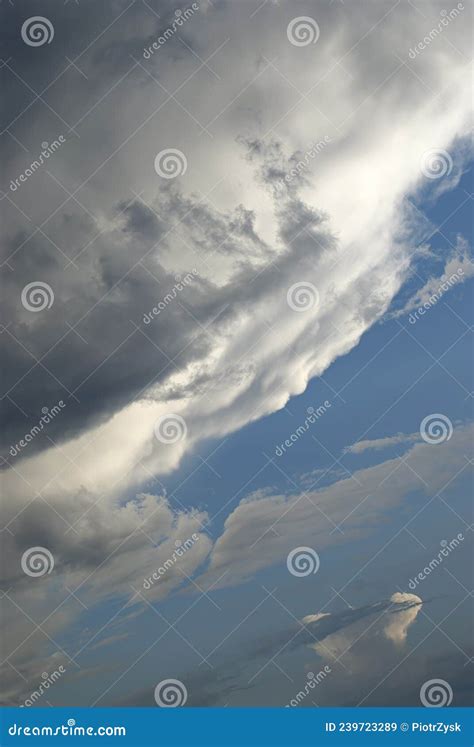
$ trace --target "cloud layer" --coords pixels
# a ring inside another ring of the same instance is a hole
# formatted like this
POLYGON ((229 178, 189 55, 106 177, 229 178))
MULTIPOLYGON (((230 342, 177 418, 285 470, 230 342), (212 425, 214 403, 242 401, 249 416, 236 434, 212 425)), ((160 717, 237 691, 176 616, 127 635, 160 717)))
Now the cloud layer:
MULTIPOLYGON (((358 472, 358 481, 340 480, 320 491, 311 481, 304 492, 250 496, 230 508, 220 537, 210 539, 206 509, 170 504, 158 478, 171 473, 205 440, 220 439, 279 409, 357 344, 365 332, 384 315, 426 246, 426 224, 407 200, 434 186, 424 167, 427 150, 449 152, 447 188, 456 185, 462 172, 470 117, 469 25, 459 19, 414 62, 407 53, 438 18, 443 5, 431 2, 428 17, 406 4, 365 4, 355 11, 332 4, 316 9, 320 35, 315 46, 292 45, 286 30, 296 11, 292 3, 267 4, 258 14, 244 3, 207 3, 149 60, 142 53, 175 19, 175 3, 157 2, 159 17, 145 4, 119 2, 90 15, 81 7, 44 5, 55 26, 55 43, 38 52, 21 41, 22 12, 10 8, 5 74, 11 102, 0 146, 6 162, 2 283, 5 326, 2 337, 5 366, 3 454, 3 576, 8 633, 5 642, 12 659, 5 681, 8 702, 24 692, 13 666, 27 678, 38 677, 48 661, 71 661, 56 639, 73 626, 78 610, 69 590, 80 590, 82 602, 93 607, 112 600, 145 604, 134 590, 192 534, 200 538, 148 593, 148 600, 159 601, 196 575, 203 588, 237 585, 278 562, 310 532, 321 550, 338 540, 337 526, 353 537, 365 536, 387 510, 415 490, 436 491, 464 465, 471 431, 458 426, 439 463, 425 444, 415 444, 408 453, 426 485, 403 463, 394 459, 358 472), (21 571, 21 554, 37 544, 53 552, 57 575, 34 588, 21 571), (8 185, 26 170, 44 142, 51 142, 64 132, 65 144, 15 191, 8 185), (181 150, 187 167, 169 181, 154 168, 157 155, 169 148, 181 150), (37 313, 24 303, 24 287, 38 282, 49 285, 51 305, 37 313), (178 436, 157 436, 157 424, 172 415, 178 436), (38 431, 38 420, 61 401, 66 405, 38 431), (31 622, 45 620, 48 636, 31 622), (279 538, 268 532, 278 524, 279 538)), ((472 275, 462 239, 444 268, 458 261, 472 275)), ((432 292, 431 278, 402 309, 405 314, 432 292)), ((313 3, 302 3, 301 12, 316 13, 313 3)), ((391 639, 403 640, 403 629, 394 628, 391 639)), ((374 448, 397 442, 391 434, 374 448)))

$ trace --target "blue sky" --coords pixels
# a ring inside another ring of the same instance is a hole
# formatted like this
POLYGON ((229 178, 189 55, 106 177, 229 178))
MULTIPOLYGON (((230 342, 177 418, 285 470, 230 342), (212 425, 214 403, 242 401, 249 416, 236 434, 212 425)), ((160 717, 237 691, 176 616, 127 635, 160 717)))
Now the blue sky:
MULTIPOLYGON (((323 377, 312 380, 303 394, 291 399, 286 408, 242 429, 222 442, 210 441, 185 460, 179 470, 161 482, 178 510, 183 504, 202 508, 215 518, 206 529, 214 539, 220 535, 227 517, 241 500, 260 489, 290 494, 317 481, 320 474, 301 480, 314 470, 329 471, 316 486, 324 486, 374 464, 406 454, 411 444, 403 443, 357 454, 344 454, 344 449, 362 438, 373 440, 400 434, 417 433, 426 414, 436 412, 446 414, 455 425, 472 421, 471 399, 464 390, 470 388, 471 344, 464 327, 472 322, 472 281, 453 288, 414 325, 409 323, 407 314, 396 320, 385 317, 364 335, 359 345, 347 355, 335 361, 323 377), (265 456, 274 457, 275 446, 284 441, 307 416, 307 408, 318 406, 328 399, 332 408, 273 465, 265 456), (439 365, 434 361, 449 349, 439 365)), ((413 491, 358 541, 339 532, 339 543, 323 552, 321 571, 312 579, 295 580, 289 577, 284 560, 236 589, 222 590, 212 595, 220 610, 203 598, 186 620, 179 624, 179 631, 202 652, 215 649, 217 632, 252 611, 261 602, 262 588, 277 589, 278 600, 298 619, 328 603, 330 613, 370 603, 398 591, 409 591, 408 581, 437 553, 440 541, 464 533, 466 544, 455 552, 443 568, 421 583, 418 591, 428 604, 411 630, 407 651, 420 645, 404 671, 428 671, 434 657, 447 657, 436 670, 440 677, 451 668, 451 657, 460 655, 466 665, 470 644, 467 623, 472 602, 465 600, 456 608, 465 595, 462 585, 469 586, 471 475, 467 470, 442 493, 445 504, 437 501, 392 543, 392 537, 427 501, 422 491, 413 491), (334 592, 347 584, 348 569, 368 565, 336 598, 334 592), (439 633, 432 628, 455 608, 439 633), (389 546, 372 560, 385 544, 389 546)), ((244 672, 238 686, 252 690, 244 689, 222 699, 219 704, 246 705, 253 701, 278 706, 289 700, 299 677, 304 684, 305 671, 322 669, 326 659, 300 651, 281 656, 282 673, 273 665, 251 680, 260 667, 256 665, 244 672)), ((432 204, 420 205, 435 226, 444 223, 443 234, 453 243, 459 233, 472 243, 471 200, 467 198, 473 175, 468 171, 455 189, 432 204)), ((229 648, 229 656, 239 660, 239 646, 248 646, 248 635, 260 639, 289 622, 288 612, 271 599, 223 644, 216 661, 229 648)), ((207 667, 174 631, 167 633, 150 655, 162 672, 207 667)), ((167 629, 164 620, 148 609, 135 624, 139 635, 120 644, 132 660, 145 644, 167 629)), ((179 619, 192 602, 189 594, 154 606, 168 620, 179 619)), ((113 703, 115 698, 126 700, 131 681, 128 677, 101 703, 113 703)), ((391 677, 370 696, 368 703, 381 704, 390 694, 391 677)), ((132 671, 137 691, 150 669, 148 657, 132 671)), ((435 234, 432 241, 440 266, 447 255, 445 239, 435 234)), ((393 301, 396 309, 419 283, 415 277, 393 301)), ((349 705, 372 689, 361 682, 356 693, 345 693, 349 705)), ((432 273, 433 259, 416 266, 420 278, 432 273)), ((341 663, 334 667, 334 679, 349 676, 341 663)), ((337 696, 332 692, 320 701, 334 706, 337 696)), ((104 617, 113 616, 119 606, 104 609, 104 617)), ((90 656, 90 667, 97 661, 97 652, 90 656)))
MULTIPOLYGON (((164 483, 169 494, 176 493, 180 501, 198 506, 205 496, 206 506, 219 510, 223 492, 229 501, 247 480, 251 481, 243 494, 271 485, 291 490, 280 473, 271 467, 252 481, 251 477, 267 462, 262 455, 273 457, 275 449, 307 417, 307 407, 319 407, 327 398, 332 406, 307 437, 292 447, 277 463, 293 478, 316 469, 327 469, 334 461, 329 452, 349 469, 371 464, 372 454, 342 458, 342 451, 361 437, 372 439, 417 431, 424 416, 431 412, 444 412, 454 421, 467 421, 472 415, 471 402, 462 386, 471 391, 469 336, 464 336, 441 362, 460 383, 456 382, 436 363, 408 393, 400 397, 434 362, 424 348, 436 359, 463 334, 472 314, 472 301, 468 283, 453 288, 414 325, 409 324, 408 314, 397 321, 384 318, 366 333, 358 346, 347 355, 337 359, 323 376, 312 380, 303 394, 293 398, 283 410, 250 425, 224 441, 212 442, 197 451, 200 456, 189 458, 179 471, 164 483), (322 441, 328 452, 310 437, 313 432, 322 441), (209 460, 212 468, 200 467, 200 459, 209 460), (399 404, 390 407, 399 397, 399 404), (192 473, 192 480, 185 480, 192 473)), ((473 172, 468 170, 456 188, 436 200, 435 204, 421 204, 421 209, 434 226, 443 224, 443 234, 454 244, 459 233, 472 244, 472 199, 468 196, 473 172)), ((421 261, 417 267, 418 276, 407 282, 393 302, 394 309, 420 284, 419 278, 429 277, 435 266, 437 271, 450 250, 446 240, 435 231, 431 243, 438 260, 421 261)), ((239 493, 234 502, 243 496, 239 493)))

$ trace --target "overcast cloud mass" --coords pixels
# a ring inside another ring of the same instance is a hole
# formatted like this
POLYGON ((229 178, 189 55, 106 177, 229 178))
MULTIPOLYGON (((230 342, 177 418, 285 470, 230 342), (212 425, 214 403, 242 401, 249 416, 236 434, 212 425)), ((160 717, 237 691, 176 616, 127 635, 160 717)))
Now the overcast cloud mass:
POLYGON ((45 675, 62 666, 66 673, 35 705, 153 705, 157 681, 179 677, 187 687, 189 705, 287 705, 312 673, 328 665, 332 672, 301 705, 418 705, 421 683, 437 675, 450 682, 457 706, 470 703, 469 668, 471 661, 469 578, 472 367, 469 352, 469 293, 472 288, 471 177, 472 4, 397 0, 370 2, 205 0, 185 6, 167 0, 63 3, 25 1, 2 5, 2 207, 2 653, 3 704, 23 705, 45 675), (39 12, 49 23, 40 30, 50 39, 28 39, 24 23, 39 12), (291 569, 290 554, 307 549, 312 570, 291 569), (424 579, 408 585, 447 546, 424 579), (460 596, 446 601, 446 584, 460 596))

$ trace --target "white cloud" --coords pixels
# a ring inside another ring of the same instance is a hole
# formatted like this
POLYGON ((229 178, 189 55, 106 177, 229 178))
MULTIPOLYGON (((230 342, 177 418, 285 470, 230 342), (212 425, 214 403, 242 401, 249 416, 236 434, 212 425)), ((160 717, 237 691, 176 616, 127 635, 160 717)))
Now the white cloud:
POLYGON ((357 609, 355 613, 355 620, 338 630, 338 617, 335 618, 335 632, 326 636, 320 641, 309 644, 311 649, 324 659, 330 662, 343 657, 344 666, 349 666, 352 674, 373 671, 379 668, 381 663, 386 657, 386 647, 382 639, 386 639, 399 648, 405 644, 410 626, 414 624, 422 606, 421 598, 412 594, 395 592, 390 598, 391 605, 383 605, 381 610, 379 604, 375 604, 369 619, 367 613, 361 619, 357 619, 357 609))
POLYGON ((391 597, 391 601, 396 604, 403 604, 407 603, 415 605, 409 607, 395 615, 384 627, 384 634, 388 639, 392 641, 397 645, 401 645, 405 643, 409 628, 414 622, 421 609, 422 599, 416 595, 404 592, 396 592, 391 597))
POLYGON ((250 578, 259 570, 278 563, 284 566, 288 552, 295 547, 310 545, 319 553, 323 567, 325 549, 353 538, 369 536, 391 507, 399 506, 412 491, 422 491, 433 497, 459 471, 466 467, 466 457, 470 452, 473 426, 458 426, 449 441, 439 446, 443 456, 429 444, 415 444, 402 459, 393 458, 371 467, 355 471, 353 476, 317 490, 286 495, 268 495, 252 500, 242 500, 226 520, 223 532, 214 545, 208 568, 198 581, 202 585, 213 583, 226 570, 225 580, 220 585, 239 584, 250 578), (336 530, 337 525, 344 530, 344 537, 336 530))
MULTIPOLYGON (((84 485, 93 492, 108 493, 113 484, 139 486, 146 473, 135 464, 143 458, 145 469, 155 475, 166 474, 202 439, 221 437, 281 408, 290 397, 302 392, 311 378, 325 371, 334 360, 354 347, 367 329, 384 314, 410 269, 412 212, 404 210, 404 197, 424 184, 419 165, 423 154, 429 148, 455 148, 455 140, 468 132, 470 106, 469 79, 460 55, 436 44, 416 61, 416 71, 403 65, 410 39, 422 36, 426 21, 408 6, 396 6, 383 22, 379 6, 369 3, 357 20, 338 15, 335 27, 332 10, 320 10, 322 34, 314 50, 320 75, 309 65, 308 50, 285 43, 288 7, 272 6, 271 23, 242 18, 234 5, 206 14, 206 25, 194 18, 187 28, 198 48, 210 47, 239 16, 240 38, 232 38, 214 62, 223 80, 215 89, 199 78, 183 90, 183 101, 203 119, 208 118, 215 138, 196 137, 195 126, 178 108, 167 106, 160 110, 160 131, 173 134, 173 146, 183 146, 189 165, 178 192, 156 198, 156 174, 151 164, 158 146, 155 130, 147 128, 111 161, 104 192, 103 174, 86 188, 88 196, 105 214, 134 187, 160 213, 179 219, 174 228, 149 257, 170 273, 181 272, 196 262, 202 279, 190 311, 205 322, 204 300, 218 312, 228 307, 206 334, 189 315, 180 339, 185 347, 192 336, 197 339, 191 360, 167 368, 166 377, 115 409, 106 423, 92 426, 62 448, 25 460, 20 469, 25 478, 51 497, 59 490, 73 495, 84 485), (294 152, 303 149, 329 128, 332 141, 311 163, 305 182, 292 188, 286 196, 269 188, 269 158, 283 170, 294 152), (188 438, 163 450, 155 447, 152 425, 161 414, 172 411, 186 418, 188 438), (317 287, 321 302, 305 313, 294 313, 286 303, 287 288, 303 280, 317 287), (185 210, 198 207, 192 192, 205 195, 221 178, 223 182, 188 218, 185 210), (255 138, 254 159, 246 160, 240 136, 255 138), (77 464, 59 477, 54 475, 72 459, 77 464), (127 184, 115 176, 117 168, 127 172, 127 184), (255 176, 262 166, 268 177, 265 184, 255 176), (354 47, 342 66, 332 63, 354 47), (275 139, 281 143, 277 158, 271 148, 275 139), (303 91, 316 87, 305 99, 293 87, 303 91), (224 252, 218 244, 227 236, 229 245, 224 252), (209 110, 200 110, 202 91, 209 110), (362 60, 371 58, 369 71, 362 60), (377 23, 377 31, 363 36, 377 23)), ((81 283, 87 284, 86 310, 103 295, 104 285, 85 282, 102 262, 115 280, 127 270, 128 243, 120 249, 118 231, 106 231, 92 254, 82 257, 86 276, 57 274, 64 298, 80 297, 81 283)), ((125 95, 121 101, 124 117, 114 116, 114 137, 129 131, 137 110, 148 108, 149 91, 157 88, 145 75, 146 85, 134 89, 134 107, 125 95)), ((119 287, 105 302, 105 308, 139 302, 136 288, 119 287)), ((174 59, 161 56, 164 82, 171 89, 181 70, 174 59)), ((78 165, 76 150, 62 151, 58 168, 73 170, 78 165)), ((464 43, 466 30, 457 22, 448 29, 460 46, 464 43)), ((18 492, 13 472, 6 477, 10 495, 18 492)), ((117 341, 123 340, 123 320, 117 315, 117 341)), ((117 373, 128 361, 121 362, 110 373, 111 384, 117 373)), ((96 362, 91 360, 90 381, 94 383, 96 362)), ((140 367, 140 356, 134 353, 131 365, 140 367)), ((88 355, 79 341, 78 359, 88 355)), ((161 329, 154 341, 162 348, 161 329)), ((126 79, 123 93, 134 83, 126 79)), ((113 326, 113 314, 103 322, 113 326)))
POLYGON ((438 276, 430 277, 405 303, 403 307, 391 313, 390 317, 396 318, 422 307, 422 315, 438 302, 447 293, 452 289, 462 284, 474 276, 474 263, 470 257, 466 241, 458 236, 456 248, 449 252, 442 273, 438 276))
POLYGON ((420 440, 419 434, 404 434, 400 433, 393 436, 369 440, 362 440, 355 443, 345 449, 345 452, 350 453, 358 454, 368 450, 382 450, 392 446, 402 444, 407 445, 415 441, 420 440))

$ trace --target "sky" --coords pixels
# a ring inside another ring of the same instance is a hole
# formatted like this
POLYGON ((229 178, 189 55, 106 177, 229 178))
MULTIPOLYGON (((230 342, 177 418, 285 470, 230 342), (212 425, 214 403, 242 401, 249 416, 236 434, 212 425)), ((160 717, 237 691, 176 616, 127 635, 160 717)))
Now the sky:
POLYGON ((402 0, 379 1, 207 0, 185 6, 166 0, 44 2, 38 19, 36 3, 2 3, 0 75, 7 95, 1 123, 2 185, 2 486, 1 675, 3 704, 31 706, 301 706, 472 704, 472 260, 471 39, 472 5, 402 0))

